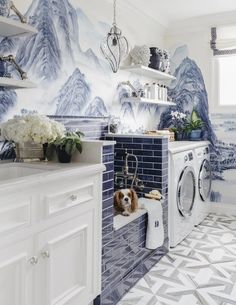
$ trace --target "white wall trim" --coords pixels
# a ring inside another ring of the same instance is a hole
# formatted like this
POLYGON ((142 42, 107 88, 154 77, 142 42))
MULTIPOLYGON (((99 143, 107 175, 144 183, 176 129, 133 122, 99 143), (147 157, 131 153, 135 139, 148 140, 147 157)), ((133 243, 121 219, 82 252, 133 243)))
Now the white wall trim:
POLYGON ((211 213, 216 213, 224 215, 236 215, 236 203, 235 205, 231 204, 217 203, 211 203, 211 213))
POLYGON ((235 24, 236 16, 236 11, 232 11, 234 12, 229 12, 217 14, 208 15, 200 17, 191 18, 176 22, 170 24, 166 33, 167 36, 170 36, 177 35, 184 32, 185 34, 188 33, 199 31, 206 31, 206 28, 210 28, 214 26, 221 25, 231 24, 235 24))

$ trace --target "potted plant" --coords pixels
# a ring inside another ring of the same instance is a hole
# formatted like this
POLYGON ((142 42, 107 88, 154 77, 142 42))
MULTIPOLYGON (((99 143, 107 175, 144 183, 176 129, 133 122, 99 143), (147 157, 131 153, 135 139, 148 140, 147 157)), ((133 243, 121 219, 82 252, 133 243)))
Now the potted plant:
POLYGON ((178 111, 171 111, 171 115, 172 125, 169 129, 175 133, 175 140, 179 141, 185 139, 185 130, 186 118, 186 114, 178 111))
POLYGON ((204 125, 203 121, 200 118, 196 110, 193 110, 192 114, 191 115, 190 121, 186 124, 185 129, 189 136, 189 140, 194 141, 196 141, 201 140, 202 130, 202 128, 204 125))
POLYGON ((72 155, 77 151, 82 152, 82 148, 81 137, 84 134, 78 131, 76 132, 66 132, 65 136, 61 138, 56 139, 53 143, 56 149, 57 156, 60 163, 70 163, 72 155))

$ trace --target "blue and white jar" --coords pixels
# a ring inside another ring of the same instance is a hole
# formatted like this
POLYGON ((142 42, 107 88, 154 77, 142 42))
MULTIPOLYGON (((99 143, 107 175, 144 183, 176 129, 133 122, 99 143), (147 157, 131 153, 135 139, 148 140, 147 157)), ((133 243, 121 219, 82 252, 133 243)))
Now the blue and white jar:
POLYGON ((8 17, 10 13, 10 0, 0 0, 0 16, 8 17))

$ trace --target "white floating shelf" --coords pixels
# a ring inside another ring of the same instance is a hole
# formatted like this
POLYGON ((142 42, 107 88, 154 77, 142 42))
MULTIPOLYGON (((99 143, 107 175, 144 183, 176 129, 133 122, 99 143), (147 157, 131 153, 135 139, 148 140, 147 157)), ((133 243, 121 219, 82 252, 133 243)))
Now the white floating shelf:
POLYGON ((171 75, 154 69, 141 65, 134 65, 132 66, 126 66, 121 67, 121 71, 122 70, 137 74, 151 78, 164 81, 169 81, 177 79, 175 77, 171 75))
POLYGON ((173 106, 177 105, 173 102, 157 100, 150 99, 144 98, 129 97, 131 98, 124 98, 125 103, 126 102, 135 103, 142 103, 158 105, 163 106, 173 106))
POLYGON ((35 34, 39 31, 33 27, 29 25, 16 20, 12 20, 12 19, 1 16, 0 17, 0 36, 5 37, 14 37, 32 34, 35 34))
POLYGON ((10 78, 0 77, 0 87, 4 87, 10 89, 25 89, 36 88, 36 84, 33 83, 28 80, 17 80, 10 78))

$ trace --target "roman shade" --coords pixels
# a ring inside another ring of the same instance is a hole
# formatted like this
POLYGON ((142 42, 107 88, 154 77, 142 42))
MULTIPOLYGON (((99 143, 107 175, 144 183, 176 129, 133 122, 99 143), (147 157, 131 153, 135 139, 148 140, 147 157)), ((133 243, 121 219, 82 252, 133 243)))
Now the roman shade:
POLYGON ((236 54, 236 24, 234 25, 227 25, 215 27, 211 28, 211 40, 210 45, 214 55, 223 55, 236 54))

